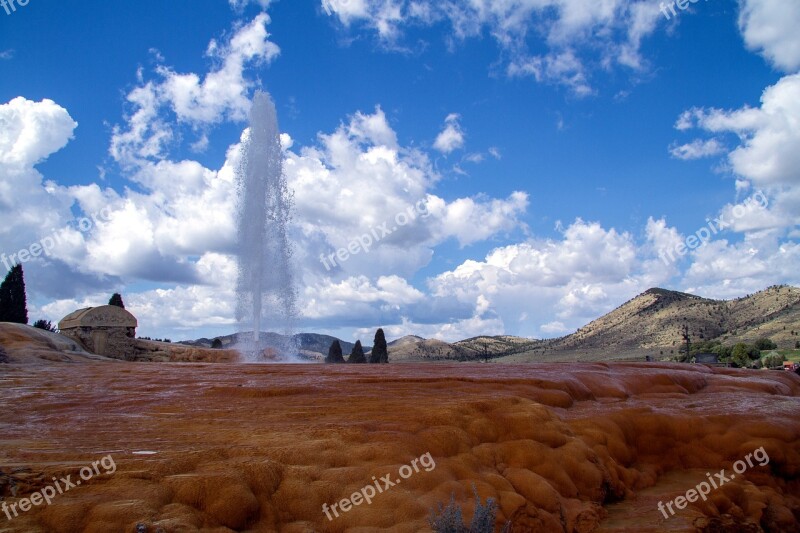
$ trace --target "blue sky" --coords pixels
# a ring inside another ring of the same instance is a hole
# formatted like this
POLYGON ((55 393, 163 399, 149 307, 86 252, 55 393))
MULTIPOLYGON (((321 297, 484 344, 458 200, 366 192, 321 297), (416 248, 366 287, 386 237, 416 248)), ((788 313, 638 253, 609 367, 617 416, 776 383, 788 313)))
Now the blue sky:
POLYGON ((722 298, 738 297, 778 283, 797 284, 800 145, 800 5, 772 0, 700 1, 667 20, 656 1, 500 0, 149 1, 125 3, 31 1, 10 14, 0 11, 0 250, 9 258, 54 235, 58 243, 24 262, 32 317, 56 320, 78 307, 103 303, 117 290, 140 320, 139 334, 184 339, 228 333, 233 329, 235 170, 250 98, 259 87, 270 92, 277 105, 284 142, 287 177, 295 195, 294 237, 301 306, 298 329, 336 334, 350 341, 382 325, 390 338, 410 334, 453 340, 481 334, 514 334, 541 338, 567 334, 650 287, 658 286, 722 298), (428 213, 329 271, 318 261, 421 201, 428 213), (724 227, 701 245, 686 240, 721 215, 724 227))

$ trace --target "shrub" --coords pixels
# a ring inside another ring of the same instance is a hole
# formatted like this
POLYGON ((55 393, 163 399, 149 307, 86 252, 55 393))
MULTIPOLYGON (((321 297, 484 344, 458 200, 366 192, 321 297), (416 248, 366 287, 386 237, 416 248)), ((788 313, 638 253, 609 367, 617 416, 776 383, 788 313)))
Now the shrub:
POLYGON ((460 507, 456 504, 454 495, 451 495, 450 503, 444 508, 440 503, 438 507, 438 514, 432 510, 429 520, 430 527, 437 533, 465 533, 468 531, 463 524, 462 513, 460 507))
POLYGON ((767 338, 761 338, 756 341, 755 346, 759 350, 764 351, 777 349, 777 344, 771 340, 767 338))
MULTIPOLYGON (((437 513, 432 510, 429 520, 430 527, 437 533, 493 533, 495 529, 495 524, 497 509, 497 502, 492 498, 487 498, 485 504, 482 503, 474 484, 472 487, 476 502, 475 512, 469 527, 464 525, 462 510, 455 502, 455 498, 453 494, 446 508, 439 504, 437 513)), ((502 531, 510 532, 511 523, 507 522, 502 531)))
POLYGON ((782 367, 783 361, 784 361, 783 357, 777 354, 773 353, 766 356, 763 360, 763 366, 767 368, 771 368, 782 367))

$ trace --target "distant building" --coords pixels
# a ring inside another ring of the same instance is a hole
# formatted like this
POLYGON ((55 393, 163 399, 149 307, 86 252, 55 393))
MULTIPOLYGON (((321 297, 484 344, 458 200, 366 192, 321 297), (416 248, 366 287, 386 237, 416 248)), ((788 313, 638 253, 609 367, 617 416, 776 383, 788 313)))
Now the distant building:
POLYGON ((96 354, 121 359, 132 359, 134 355, 134 344, 136 328, 138 324, 137 320, 131 313, 120 307, 108 305, 77 310, 63 318, 58 325, 60 333, 80 343, 89 351, 96 354))
POLYGON ((695 364, 710 364, 714 365, 719 363, 719 358, 718 354, 710 353, 699 353, 694 356, 695 364))

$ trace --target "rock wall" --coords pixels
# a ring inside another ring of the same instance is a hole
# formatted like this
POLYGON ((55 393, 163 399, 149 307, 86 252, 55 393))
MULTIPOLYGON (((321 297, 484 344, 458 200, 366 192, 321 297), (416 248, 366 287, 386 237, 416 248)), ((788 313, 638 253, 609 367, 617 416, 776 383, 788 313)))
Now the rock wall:
POLYGON ((77 341, 89 351, 98 355, 125 360, 133 360, 135 355, 134 341, 135 337, 135 328, 107 327, 79 327, 61 331, 62 334, 77 341))

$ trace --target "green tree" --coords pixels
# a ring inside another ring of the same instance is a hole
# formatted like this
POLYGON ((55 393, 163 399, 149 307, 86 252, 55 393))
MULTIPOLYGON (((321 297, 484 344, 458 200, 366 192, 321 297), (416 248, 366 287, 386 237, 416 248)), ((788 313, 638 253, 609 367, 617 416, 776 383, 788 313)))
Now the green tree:
POLYGON ((33 322, 33 327, 36 328, 52 332, 56 332, 56 329, 49 320, 40 319, 33 322))
POLYGON ((345 361, 343 357, 342 350, 339 340, 334 340, 329 348, 328 355, 325 360, 325 363, 344 363, 345 361))
POLYGON ((347 362, 350 363, 361 364, 366 363, 366 359, 361 342, 358 339, 352 350, 347 362))
POLYGON ((109 300, 108 305, 116 306, 124 309, 125 307, 122 299, 121 294, 115 292, 109 300))
POLYGON ((767 338, 761 338, 756 341, 755 346, 758 349, 762 351, 774 350, 777 349, 777 344, 771 340, 767 338))
POLYGON ((374 339, 373 346, 370 359, 370 363, 388 363, 388 351, 387 344, 383 330, 380 327, 376 332, 374 339))
POLYGON ((742 368, 750 367, 752 347, 749 346, 743 343, 738 343, 733 348, 731 354, 731 362, 736 366, 742 368))
POLYGON ((28 323, 24 277, 23 269, 21 264, 16 264, 8 273, 4 280, 0 285, 0 322, 7 322, 23 324, 28 323))

